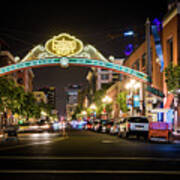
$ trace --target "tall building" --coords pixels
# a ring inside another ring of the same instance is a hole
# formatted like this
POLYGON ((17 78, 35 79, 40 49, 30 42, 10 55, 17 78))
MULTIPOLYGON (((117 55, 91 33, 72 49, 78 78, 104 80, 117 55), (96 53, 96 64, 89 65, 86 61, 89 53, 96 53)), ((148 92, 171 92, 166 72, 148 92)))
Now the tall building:
POLYGON ((42 91, 33 91, 33 93, 38 103, 43 103, 47 104, 48 102, 48 100, 46 94, 42 91))
POLYGON ((37 91, 41 91, 44 92, 47 98, 47 104, 48 102, 49 106, 50 104, 53 109, 56 109, 56 88, 54 87, 43 87, 45 88, 41 88, 37 91))
POLYGON ((70 86, 66 87, 65 92, 66 90, 66 112, 67 120, 71 120, 73 114, 78 104, 78 97, 79 89, 80 91, 82 87, 79 85, 75 85, 75 84, 73 85, 68 85, 70 86))

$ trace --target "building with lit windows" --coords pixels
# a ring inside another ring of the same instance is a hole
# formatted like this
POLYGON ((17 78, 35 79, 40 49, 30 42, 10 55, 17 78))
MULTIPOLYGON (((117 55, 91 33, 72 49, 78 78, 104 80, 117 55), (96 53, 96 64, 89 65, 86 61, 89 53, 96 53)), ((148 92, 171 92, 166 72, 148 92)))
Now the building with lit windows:
POLYGON ((78 97, 79 91, 80 91, 82 87, 79 85, 72 84, 74 85, 70 85, 65 88, 66 94, 66 112, 67 120, 71 120, 73 114, 78 104, 78 97))
MULTIPOLYGON (((6 66, 8 65, 15 64, 15 60, 14 56, 10 53, 8 44, 4 41, 2 40, 0 40, 0 67, 6 66)), ((9 77, 13 78, 15 81, 16 79, 15 73, 11 73, 13 74, 9 75, 9 77)))
MULTIPOLYGON (((24 70, 12 73, 13 74, 7 75, 10 77, 14 79, 17 84, 22 85, 24 88, 26 92, 31 92, 33 88, 33 81, 34 75, 32 70, 30 69, 26 70, 24 70)), ((9 48, 7 44, 2 40, 0 40, 0 67, 6 66, 11 64, 15 64, 16 62, 16 57, 15 57, 9 52, 8 48, 9 48)), ((19 61, 19 58, 18 59, 19 61)))
POLYGON ((55 111, 56 107, 56 88, 54 87, 43 87, 45 88, 41 88, 37 91, 44 92, 45 96, 46 94, 47 100, 47 104, 49 104, 55 111))
MULTIPOLYGON (((180 113, 180 107, 177 106, 176 99, 172 98, 172 94, 169 93, 166 86, 164 69, 171 63, 174 65, 179 65, 180 63, 180 9, 180 2, 175 0, 169 1, 168 10, 162 21, 162 26, 159 30, 153 22, 146 21, 146 40, 125 60, 124 65, 143 72, 148 73, 151 77, 151 86, 142 85, 139 94, 140 98, 140 102, 145 105, 145 114, 153 121, 161 121, 166 122, 173 123, 175 129, 180 126, 180 119, 179 121, 180 113), (148 39, 147 32, 151 32, 148 39), (171 112, 171 116, 167 115, 171 112), (148 30, 148 23, 150 29, 148 30)), ((127 79, 127 77, 124 78, 127 79)))
POLYGON ((48 100, 46 94, 42 91, 33 91, 33 93, 38 103, 43 103, 47 104, 48 102, 48 100))
MULTIPOLYGON (((118 73, 104 69, 99 69, 95 70, 95 73, 97 77, 96 80, 96 90, 100 90, 103 86, 104 85, 108 84, 112 84, 118 81, 121 81, 122 75, 118 73)), ((114 63, 119 65, 123 65, 124 60, 123 58, 119 58, 119 59, 114 58, 109 60, 114 63)))

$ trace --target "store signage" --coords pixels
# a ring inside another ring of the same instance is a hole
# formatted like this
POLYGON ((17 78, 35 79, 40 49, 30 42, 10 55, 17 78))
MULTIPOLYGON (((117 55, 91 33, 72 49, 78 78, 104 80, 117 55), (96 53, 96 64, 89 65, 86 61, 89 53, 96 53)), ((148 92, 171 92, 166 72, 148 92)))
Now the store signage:
POLYGON ((133 97, 134 102, 133 103, 134 107, 140 107, 140 99, 139 95, 134 95, 134 99, 133 97))
POLYGON ((83 50, 83 45, 82 41, 79 40, 73 36, 70 35, 65 33, 63 33, 56 36, 55 36, 51 39, 46 42, 45 47, 46 49, 49 53, 60 57, 65 56, 69 57, 79 53, 83 50))
POLYGON ((90 59, 84 58, 78 58, 64 57, 60 57, 58 58, 53 58, 45 59, 33 60, 19 63, 0 68, 0 76, 2 76, 5 74, 22 69, 34 67, 36 67, 55 64, 60 64, 61 66, 76 65, 82 65, 87 66, 100 68, 107 69, 128 75, 138 79, 141 81, 146 82, 148 83, 149 81, 147 74, 137 71, 128 67, 118 65, 113 63, 90 59))

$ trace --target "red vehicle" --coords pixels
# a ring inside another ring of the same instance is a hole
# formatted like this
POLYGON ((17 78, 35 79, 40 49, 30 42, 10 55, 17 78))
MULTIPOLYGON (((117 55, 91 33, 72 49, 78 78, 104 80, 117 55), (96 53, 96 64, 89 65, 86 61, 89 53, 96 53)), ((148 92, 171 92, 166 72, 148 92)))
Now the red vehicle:
POLYGON ((171 137, 172 131, 172 130, 169 124, 168 123, 160 122, 151 122, 149 125, 149 130, 148 139, 152 141, 153 140, 164 140, 169 142, 171 137))
POLYGON ((85 130, 91 130, 93 126, 92 123, 88 122, 85 126, 85 130))

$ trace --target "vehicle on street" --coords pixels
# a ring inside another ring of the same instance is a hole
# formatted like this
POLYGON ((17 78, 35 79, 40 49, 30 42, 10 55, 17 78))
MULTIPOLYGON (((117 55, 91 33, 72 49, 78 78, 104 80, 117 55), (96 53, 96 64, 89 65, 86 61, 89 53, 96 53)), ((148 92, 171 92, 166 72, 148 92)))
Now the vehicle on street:
POLYGON ((118 134, 121 137, 127 138, 132 135, 135 135, 137 139, 139 139, 141 135, 142 136, 146 139, 148 138, 149 124, 148 118, 146 117, 141 116, 139 117, 130 117, 124 118, 122 122, 120 124, 120 130, 118 134))
POLYGON ((149 125, 149 132, 148 137, 149 141, 165 141, 171 143, 173 139, 173 136, 176 137, 174 136, 175 132, 173 135, 172 130, 172 128, 169 123, 163 122, 150 122, 149 125))
POLYGON ((51 131, 52 127, 51 124, 47 123, 46 124, 44 123, 25 123, 21 125, 19 125, 18 133, 19 132, 23 132, 23 133, 27 132, 38 133, 46 131, 51 131))
POLYGON ((85 130, 91 130, 93 125, 91 122, 87 122, 87 123, 84 127, 85 130))
POLYGON ((114 122, 110 120, 108 121, 107 119, 106 123, 103 124, 101 132, 104 133, 109 133, 111 128, 112 127, 114 122))
POLYGON ((94 131, 98 131, 101 121, 98 119, 97 119, 93 122, 92 129, 94 131))
POLYGON ((119 132, 120 128, 120 124, 122 120, 116 120, 118 121, 114 121, 114 122, 110 129, 110 134, 113 135, 117 135, 119 132))

